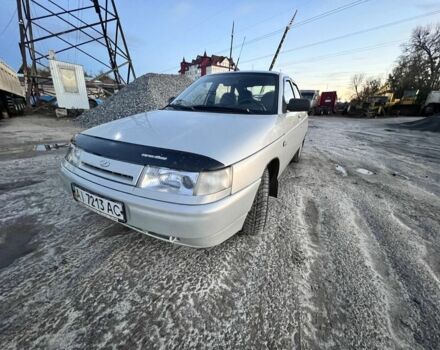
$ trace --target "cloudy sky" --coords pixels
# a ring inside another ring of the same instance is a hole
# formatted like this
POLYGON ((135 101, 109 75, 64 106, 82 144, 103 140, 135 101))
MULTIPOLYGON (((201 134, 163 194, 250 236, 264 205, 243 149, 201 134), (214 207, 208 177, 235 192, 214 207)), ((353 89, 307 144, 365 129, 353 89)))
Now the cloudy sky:
MULTIPOLYGON (((356 73, 364 73, 369 76, 386 78, 401 50, 401 45, 408 39, 413 27, 440 22, 440 2, 432 0, 334 0, 330 1, 244 0, 224 0, 220 2, 197 0, 192 1, 116 0, 121 21, 137 75, 152 72, 176 73, 182 56, 189 60, 206 50, 208 54, 228 55, 232 22, 235 21, 235 45, 233 55, 237 59, 244 37, 246 37, 240 60, 240 70, 263 70, 268 68, 285 26, 296 8, 298 12, 294 25, 288 35, 275 68, 291 75, 302 89, 337 90, 340 96, 347 98, 350 94, 350 77, 356 73)), ((18 68, 21 62, 18 46, 18 30, 15 0, 1 0, 2 8, 0 12, 0 57, 13 67, 18 68)), ((57 55, 58 59, 83 64, 88 73, 96 73, 102 69, 101 65, 79 52, 72 51, 57 55)), ((68 28, 68 24, 51 20, 43 23, 42 27, 35 30, 34 37, 46 35, 45 30, 60 31, 68 28)), ((39 42, 36 49, 45 54, 50 49, 59 50, 65 46, 59 39, 39 42)), ((83 47, 95 57, 107 61, 105 48, 97 44, 90 44, 83 47)), ((69 9, 88 4, 89 0, 58 0, 59 4, 69 9)), ((92 10, 76 14, 81 20, 96 22, 96 13, 92 10)), ((64 38, 74 44, 85 40, 85 35, 71 33, 64 38)), ((43 15, 44 10, 33 4, 33 16, 43 15)), ((66 16, 67 20, 77 24, 77 19, 66 16)), ((47 5, 47 0, 37 0, 40 4, 47 5)))

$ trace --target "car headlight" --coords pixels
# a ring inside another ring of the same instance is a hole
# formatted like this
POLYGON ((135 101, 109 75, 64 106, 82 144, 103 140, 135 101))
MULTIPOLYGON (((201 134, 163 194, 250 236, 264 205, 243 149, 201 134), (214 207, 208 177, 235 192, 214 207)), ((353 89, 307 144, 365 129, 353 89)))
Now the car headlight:
POLYGON ((232 173, 231 168, 228 168, 216 171, 198 173, 181 171, 170 169, 146 165, 138 182, 137 186, 141 188, 155 190, 161 192, 172 193, 190 196, 199 196, 213 194, 225 190, 230 189, 232 184, 232 173))
POLYGON ((71 144, 65 157, 66 160, 71 164, 78 167, 80 165, 80 161, 81 149, 72 144, 71 144))

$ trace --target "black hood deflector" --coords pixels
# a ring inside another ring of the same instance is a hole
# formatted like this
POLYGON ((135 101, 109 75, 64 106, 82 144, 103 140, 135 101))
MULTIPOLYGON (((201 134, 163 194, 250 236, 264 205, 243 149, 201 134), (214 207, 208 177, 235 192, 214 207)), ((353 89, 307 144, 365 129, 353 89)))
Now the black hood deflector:
POLYGON ((87 152, 100 156, 121 161, 142 165, 150 165, 191 172, 211 171, 221 169, 225 167, 223 163, 206 156, 187 152, 135 144, 111 140, 83 134, 78 134, 72 141, 72 143, 87 152))

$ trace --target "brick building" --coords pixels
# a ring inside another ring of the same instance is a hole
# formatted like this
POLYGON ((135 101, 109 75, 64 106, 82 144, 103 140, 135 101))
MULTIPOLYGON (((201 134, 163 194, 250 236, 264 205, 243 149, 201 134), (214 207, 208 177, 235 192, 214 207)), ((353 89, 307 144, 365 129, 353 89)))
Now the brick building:
POLYGON ((184 57, 180 65, 179 74, 190 76, 189 77, 194 80, 204 75, 209 74, 223 72, 235 69, 235 65, 233 61, 227 57, 214 55, 208 56, 205 51, 203 55, 198 55, 196 59, 194 59, 190 62, 187 62, 184 57))

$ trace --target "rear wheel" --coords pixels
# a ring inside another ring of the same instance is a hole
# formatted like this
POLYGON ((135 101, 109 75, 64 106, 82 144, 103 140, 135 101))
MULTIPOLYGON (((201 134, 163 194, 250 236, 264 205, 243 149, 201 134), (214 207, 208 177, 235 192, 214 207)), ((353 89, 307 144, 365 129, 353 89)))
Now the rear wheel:
POLYGON ((267 219, 268 210, 269 194, 269 184, 270 180, 269 173, 268 169, 266 168, 261 179, 261 181, 252 206, 246 217, 241 233, 247 235, 257 235, 261 234, 264 230, 267 219))

